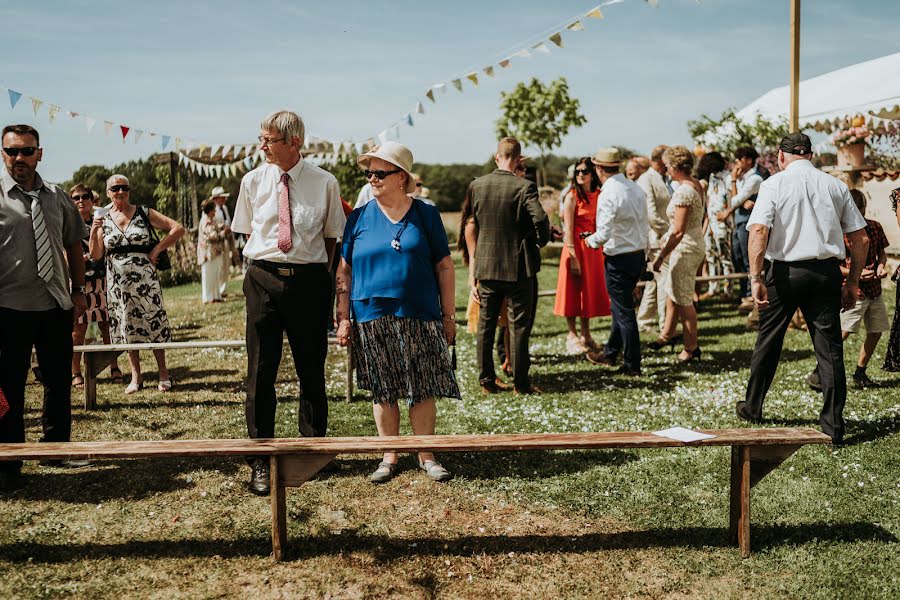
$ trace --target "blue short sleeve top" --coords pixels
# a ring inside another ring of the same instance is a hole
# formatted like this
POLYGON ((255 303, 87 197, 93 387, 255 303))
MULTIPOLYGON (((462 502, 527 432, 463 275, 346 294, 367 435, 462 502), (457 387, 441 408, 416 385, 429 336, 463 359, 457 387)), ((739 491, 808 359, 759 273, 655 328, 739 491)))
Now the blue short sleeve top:
POLYGON ((441 312, 435 266, 441 260, 450 254, 447 237, 437 208, 415 199, 403 219, 396 223, 388 219, 376 201, 370 202, 354 210, 347 219, 342 244, 342 256, 352 268, 351 287, 351 305, 354 319, 361 323, 389 315, 432 321, 441 319, 441 312))

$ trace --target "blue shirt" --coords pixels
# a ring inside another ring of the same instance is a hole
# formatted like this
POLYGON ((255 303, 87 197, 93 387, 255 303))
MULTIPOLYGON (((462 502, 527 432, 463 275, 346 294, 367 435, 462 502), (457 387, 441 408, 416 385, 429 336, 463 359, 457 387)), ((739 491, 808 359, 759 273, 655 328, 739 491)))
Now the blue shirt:
POLYGON ((354 319, 361 323, 389 315, 432 321, 441 319, 441 312, 435 266, 441 260, 450 254, 447 237, 437 209, 418 200, 414 200, 409 210, 397 224, 389 220, 375 201, 354 210, 347 219, 342 244, 342 256, 352 268, 351 303, 354 319))

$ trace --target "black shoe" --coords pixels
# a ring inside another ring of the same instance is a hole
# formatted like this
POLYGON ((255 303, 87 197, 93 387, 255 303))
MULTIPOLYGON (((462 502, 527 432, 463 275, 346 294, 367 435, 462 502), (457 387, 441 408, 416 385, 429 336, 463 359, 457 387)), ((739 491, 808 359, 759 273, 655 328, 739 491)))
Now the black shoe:
POLYGON ((24 479, 19 471, 2 471, 0 474, 0 493, 11 492, 19 489, 24 486, 24 479))
POLYGON ((627 368, 623 366, 616 370, 614 373, 629 377, 639 377, 642 375, 642 371, 639 368, 635 369, 627 368))
POLYGON ((253 493, 260 496, 268 496, 270 493, 270 476, 269 463, 264 459, 257 459, 252 466, 251 478, 248 484, 249 490, 253 493))
POLYGON ((760 423, 762 419, 754 417, 750 414, 745 401, 741 401, 736 403, 736 413, 738 417, 742 420, 747 421, 753 423, 760 423))
POLYGON ((702 351, 699 346, 692 351, 684 351, 689 352, 690 356, 683 360, 679 355, 678 359, 679 363, 684 364, 689 363, 695 359, 700 362, 702 355, 702 351))
POLYGON ((80 460, 66 459, 68 460, 57 459, 39 460, 39 466, 44 467, 70 469, 74 469, 88 467, 93 465, 92 461, 84 459, 80 460))
POLYGON ((335 460, 332 460, 327 463, 319 470, 318 474, 322 475, 326 475, 333 474, 339 472, 341 468, 339 463, 335 460))
POLYGON ((870 388, 879 387, 879 383, 872 380, 868 376, 865 372, 861 372, 863 373, 853 375, 853 381, 856 387, 863 388, 870 388))
POLYGON ((816 369, 807 376, 806 381, 810 388, 818 392, 822 392, 822 387, 820 378, 816 369))
POLYGON ((503 392, 508 390, 508 387, 504 389, 504 388, 498 385, 496 381, 488 381, 481 383, 482 393, 489 394, 495 394, 503 392))

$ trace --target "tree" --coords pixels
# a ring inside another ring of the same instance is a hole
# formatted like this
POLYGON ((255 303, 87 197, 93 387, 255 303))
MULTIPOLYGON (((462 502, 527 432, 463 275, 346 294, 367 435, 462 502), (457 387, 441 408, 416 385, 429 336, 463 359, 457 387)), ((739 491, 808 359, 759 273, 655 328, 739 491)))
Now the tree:
POLYGON ((747 122, 737 118, 734 107, 725 110, 717 120, 704 114, 698 119, 688 121, 687 126, 692 138, 701 145, 710 147, 720 152, 727 157, 733 157, 735 150, 743 146, 752 146, 762 155, 774 155, 782 138, 789 133, 788 123, 786 119, 772 122, 758 114, 754 122, 747 122))
POLYGON ((534 77, 528 84, 520 83, 510 92, 501 92, 501 106, 502 116, 496 121, 496 131, 499 137, 512 136, 516 138, 525 146, 535 146, 540 150, 541 164, 539 183, 544 184, 544 155, 561 144, 562 140, 572 127, 580 127, 587 123, 587 119, 579 113, 580 103, 577 99, 570 97, 568 83, 563 76, 546 85, 534 77))

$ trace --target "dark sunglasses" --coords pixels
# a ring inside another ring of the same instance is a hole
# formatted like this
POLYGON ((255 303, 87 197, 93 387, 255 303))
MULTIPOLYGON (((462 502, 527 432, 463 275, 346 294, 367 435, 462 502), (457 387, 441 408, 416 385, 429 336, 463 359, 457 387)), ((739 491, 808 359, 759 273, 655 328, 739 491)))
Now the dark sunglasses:
POLYGON ((6 154, 11 157, 17 157, 20 153, 24 156, 32 156, 37 151, 37 147, 21 147, 19 148, 5 148, 3 149, 6 154))
POLYGON ((122 184, 123 185, 114 185, 109 187, 108 189, 113 192, 128 192, 130 191, 130 187, 131 186, 122 184))
POLYGON ((415 183, 416 187, 423 187, 423 183, 419 182, 415 183))
POLYGON ((379 180, 383 180, 390 175, 402 172, 402 170, 398 169, 389 171, 381 170, 367 170, 363 171, 367 180, 373 176, 379 180))
POLYGON ((84 194, 80 195, 75 195, 71 196, 72 200, 75 201, 89 201, 87 200, 93 201, 93 195, 91 194, 84 194))
POLYGON ((584 168, 582 169, 576 169, 574 173, 582 175, 586 175, 590 174, 591 170, 591 169, 584 168))

